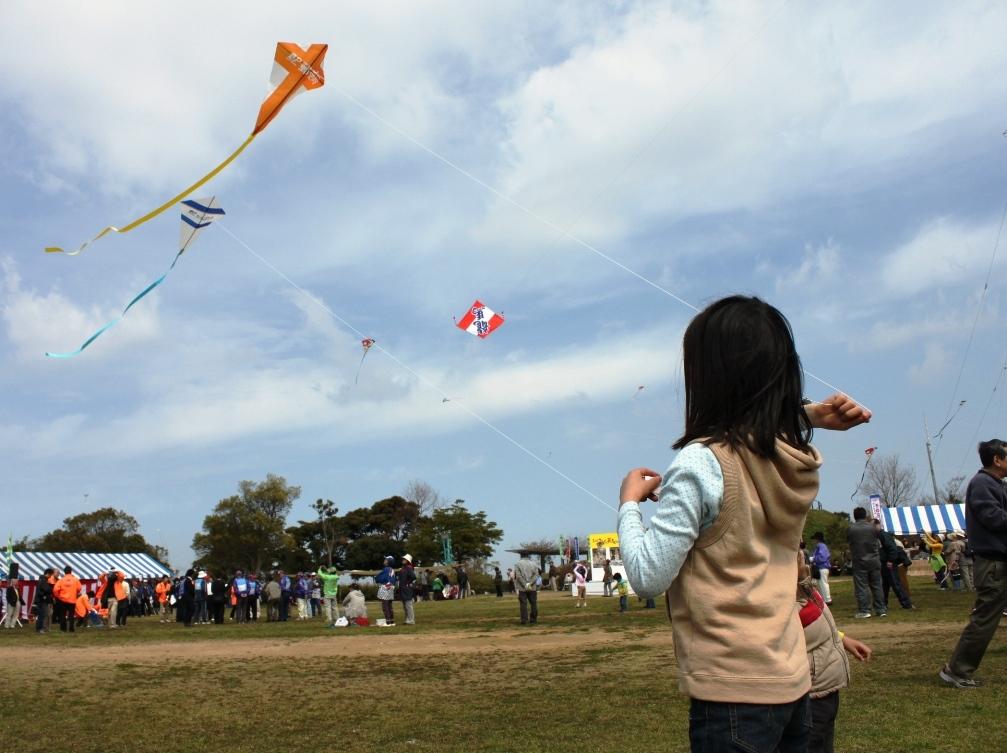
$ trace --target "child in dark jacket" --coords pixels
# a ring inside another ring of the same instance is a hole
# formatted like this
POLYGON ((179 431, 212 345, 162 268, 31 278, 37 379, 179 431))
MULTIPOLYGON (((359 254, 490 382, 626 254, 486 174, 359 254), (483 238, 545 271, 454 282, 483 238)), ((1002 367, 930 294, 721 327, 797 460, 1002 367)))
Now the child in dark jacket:
POLYGON ((873 651, 869 646, 840 632, 824 599, 815 588, 809 566, 799 552, 797 597, 801 622, 804 630, 812 682, 810 707, 812 724, 808 753, 833 753, 835 726, 839 705, 839 691, 850 683, 850 672, 847 651, 861 661, 869 661, 873 651))

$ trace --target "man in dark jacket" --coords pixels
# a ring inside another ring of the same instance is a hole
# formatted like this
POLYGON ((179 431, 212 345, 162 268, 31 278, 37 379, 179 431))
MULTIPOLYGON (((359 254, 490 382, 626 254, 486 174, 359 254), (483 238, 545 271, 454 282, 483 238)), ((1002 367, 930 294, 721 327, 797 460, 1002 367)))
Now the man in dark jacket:
POLYGON ((38 578, 35 591, 34 602, 36 609, 36 632, 40 634, 48 632, 51 610, 53 602, 54 574, 54 568, 46 568, 42 576, 38 578))
POLYGON ((875 519, 874 523, 876 534, 878 538, 884 601, 885 608, 887 609, 890 589, 894 591, 903 609, 910 609, 914 608, 910 597, 903 588, 898 575, 898 567, 904 555, 895 542, 894 535, 890 532, 883 530, 881 522, 875 519))
POLYGON ((977 669, 1007 607, 1007 493, 1003 481, 1007 474, 1007 443, 998 439, 992 439, 978 444, 979 456, 983 467, 969 482, 966 492, 966 524, 968 537, 974 553, 974 572, 977 595, 974 610, 949 661, 939 673, 941 679, 957 688, 974 688, 979 684, 971 677, 977 669))
POLYGON ((872 601, 875 616, 886 616, 887 612, 883 598, 878 538, 872 521, 868 521, 866 509, 858 506, 854 511, 854 524, 850 526, 847 535, 852 561, 854 588, 858 606, 857 618, 871 618, 872 601))

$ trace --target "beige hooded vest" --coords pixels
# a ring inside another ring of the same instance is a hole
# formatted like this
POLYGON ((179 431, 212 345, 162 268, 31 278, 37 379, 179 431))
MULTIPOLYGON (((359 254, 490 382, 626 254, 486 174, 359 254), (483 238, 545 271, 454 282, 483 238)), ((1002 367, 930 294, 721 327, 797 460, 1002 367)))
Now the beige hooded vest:
POLYGON ((805 518, 818 491, 821 457, 814 448, 808 454, 778 440, 776 458, 765 460, 743 447, 736 450, 724 445, 710 445, 723 472, 724 492, 721 509, 713 524, 700 534, 667 594, 678 664, 680 690, 692 698, 721 702, 779 704, 795 701, 810 690, 810 676, 803 632, 794 595, 797 572, 796 558, 805 518))

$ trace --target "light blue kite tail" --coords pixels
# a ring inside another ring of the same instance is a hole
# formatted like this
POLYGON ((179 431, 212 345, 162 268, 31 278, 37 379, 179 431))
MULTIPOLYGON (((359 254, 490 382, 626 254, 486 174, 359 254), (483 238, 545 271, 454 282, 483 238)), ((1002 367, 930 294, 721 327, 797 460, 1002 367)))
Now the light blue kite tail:
POLYGON ((60 353, 46 352, 44 356, 52 358, 69 358, 77 356, 102 334, 113 327, 121 321, 125 315, 133 306, 154 289, 160 285, 175 266, 184 250, 179 251, 168 270, 133 298, 124 308, 120 315, 103 326, 87 339, 83 343, 79 348, 72 352, 60 353))

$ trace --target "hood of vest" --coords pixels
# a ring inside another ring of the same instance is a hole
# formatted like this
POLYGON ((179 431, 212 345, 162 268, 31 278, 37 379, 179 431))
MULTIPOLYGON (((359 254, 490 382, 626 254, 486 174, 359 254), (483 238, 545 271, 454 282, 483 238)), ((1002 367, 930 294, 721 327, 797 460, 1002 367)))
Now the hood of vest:
POLYGON ((777 439, 776 445, 777 452, 774 458, 762 458, 744 447, 736 449, 736 457, 751 479, 763 508, 767 522, 771 528, 778 530, 793 530, 796 520, 804 521, 810 505, 818 494, 819 484, 818 470, 822 464, 822 458, 816 449, 812 448, 807 453, 777 439))

